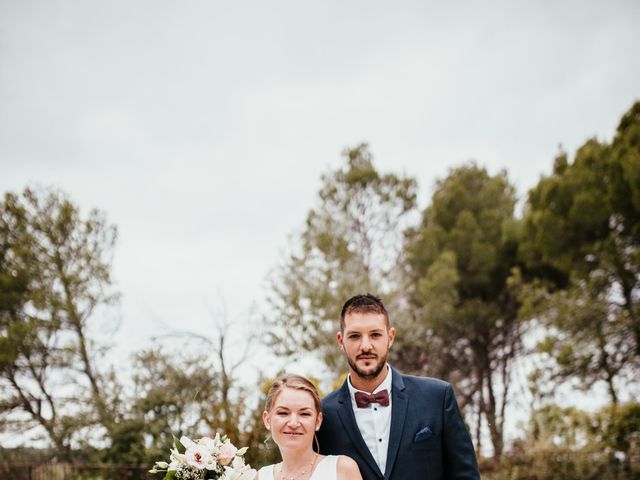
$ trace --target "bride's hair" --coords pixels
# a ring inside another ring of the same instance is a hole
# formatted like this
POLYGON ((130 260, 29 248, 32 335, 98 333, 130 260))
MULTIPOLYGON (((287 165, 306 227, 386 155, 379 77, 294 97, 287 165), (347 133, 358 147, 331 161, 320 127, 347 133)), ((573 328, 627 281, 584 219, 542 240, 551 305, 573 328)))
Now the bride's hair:
POLYGON ((270 411, 277 396, 285 388, 306 391, 312 396, 317 413, 321 411, 321 401, 317 390, 313 383, 310 380, 303 376, 292 374, 284 374, 276 379, 272 384, 267 394, 265 410, 270 411))

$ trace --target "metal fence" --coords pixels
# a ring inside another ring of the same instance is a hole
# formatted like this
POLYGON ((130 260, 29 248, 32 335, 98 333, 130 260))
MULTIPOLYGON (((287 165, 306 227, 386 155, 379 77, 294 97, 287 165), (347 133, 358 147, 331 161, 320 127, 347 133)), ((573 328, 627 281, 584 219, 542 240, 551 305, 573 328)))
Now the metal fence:
POLYGON ((162 477, 152 475, 148 473, 149 467, 134 465, 83 464, 55 463, 29 464, 22 464, 0 463, 0 478, 15 480, 153 480, 158 480, 162 477))

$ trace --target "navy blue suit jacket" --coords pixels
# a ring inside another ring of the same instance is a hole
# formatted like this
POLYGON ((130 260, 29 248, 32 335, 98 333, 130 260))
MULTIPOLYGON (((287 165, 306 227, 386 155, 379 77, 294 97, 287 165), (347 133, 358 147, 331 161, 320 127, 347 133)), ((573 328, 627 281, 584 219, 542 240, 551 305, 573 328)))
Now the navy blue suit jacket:
POLYGON ((461 416, 451 385, 443 381, 431 378, 401 375, 392 368, 392 414, 385 476, 382 474, 359 431, 352 408, 347 382, 323 399, 322 406, 324 419, 318 435, 321 454, 341 454, 349 456, 357 462, 364 480, 401 480, 480 479, 474 450, 470 436, 461 416))

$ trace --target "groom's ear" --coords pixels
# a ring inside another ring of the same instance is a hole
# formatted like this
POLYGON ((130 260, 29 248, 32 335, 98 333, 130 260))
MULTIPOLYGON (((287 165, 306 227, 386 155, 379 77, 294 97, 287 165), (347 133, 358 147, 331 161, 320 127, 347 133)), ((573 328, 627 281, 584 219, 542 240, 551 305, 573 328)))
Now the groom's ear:
POLYGON ((388 332, 389 338, 389 348, 393 345, 396 333, 396 331, 394 327, 391 327, 388 332))
POLYGON ((343 349, 344 351, 343 338, 342 331, 338 331, 337 334, 336 333, 338 343, 342 350, 343 349))

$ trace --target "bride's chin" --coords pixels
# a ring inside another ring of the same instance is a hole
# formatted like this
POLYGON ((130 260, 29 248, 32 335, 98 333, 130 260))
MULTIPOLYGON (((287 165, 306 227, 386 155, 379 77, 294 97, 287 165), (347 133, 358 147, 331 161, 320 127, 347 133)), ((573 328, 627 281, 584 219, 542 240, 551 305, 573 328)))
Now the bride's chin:
POLYGON ((311 442, 305 439, 284 439, 278 444, 281 449, 289 449, 297 451, 302 450, 306 450, 307 448, 311 448, 311 442))
POLYGON ((302 435, 285 434, 281 434, 280 436, 279 434, 279 440, 282 441, 293 443, 299 443, 307 439, 307 435, 302 434, 302 435))

